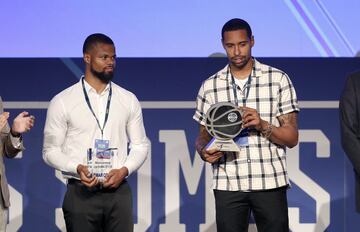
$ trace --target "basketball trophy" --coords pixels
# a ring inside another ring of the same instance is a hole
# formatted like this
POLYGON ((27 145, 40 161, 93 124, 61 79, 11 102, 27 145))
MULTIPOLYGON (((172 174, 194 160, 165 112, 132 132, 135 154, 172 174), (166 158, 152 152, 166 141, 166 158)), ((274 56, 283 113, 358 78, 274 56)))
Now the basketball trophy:
POLYGON ((227 102, 221 102, 215 104, 211 106, 206 115, 206 124, 205 126, 209 134, 213 137, 211 141, 207 144, 206 149, 209 150, 214 148, 220 151, 224 151, 239 152, 240 150, 238 146, 233 139, 241 133, 242 129, 242 116, 240 111, 237 106, 231 103, 227 102))

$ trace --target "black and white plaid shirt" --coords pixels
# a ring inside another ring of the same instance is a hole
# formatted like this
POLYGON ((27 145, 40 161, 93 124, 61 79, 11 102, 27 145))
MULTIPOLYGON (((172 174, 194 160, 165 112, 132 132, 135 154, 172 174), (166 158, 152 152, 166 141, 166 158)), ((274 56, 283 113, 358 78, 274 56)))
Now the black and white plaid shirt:
MULTIPOLYGON (((240 148, 240 152, 226 152, 223 157, 213 164, 213 189, 232 191, 245 191, 264 190, 276 188, 290 184, 287 173, 285 147, 280 146, 271 142, 257 131, 250 131, 248 139, 248 146, 240 148)), ((251 81, 249 87, 245 86, 244 90, 249 90, 248 94, 237 86, 237 95, 239 106, 244 106, 256 109, 262 119, 267 121, 276 126, 280 126, 278 116, 299 110, 295 89, 286 73, 277 69, 261 63, 254 59, 254 64, 251 76, 251 81)), ((198 94, 196 104, 196 111, 193 117, 200 124, 205 125, 205 117, 207 112, 211 105, 220 102, 230 102, 235 103, 232 80, 228 65, 220 71, 203 82, 198 94)))

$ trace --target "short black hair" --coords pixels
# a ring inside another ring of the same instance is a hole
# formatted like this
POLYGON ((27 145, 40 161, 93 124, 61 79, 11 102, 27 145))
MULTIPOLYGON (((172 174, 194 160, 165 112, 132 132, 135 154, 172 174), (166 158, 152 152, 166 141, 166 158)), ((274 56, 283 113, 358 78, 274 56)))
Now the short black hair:
POLYGON ((252 35, 252 31, 250 26, 245 20, 237 18, 234 18, 225 23, 222 29, 221 35, 223 40, 224 38, 224 33, 228 31, 232 31, 245 29, 247 33, 248 38, 251 39, 252 35))
POLYGON ((88 36, 85 40, 83 46, 83 54, 88 53, 90 49, 98 43, 100 43, 114 45, 114 43, 111 38, 104 34, 99 33, 95 33, 88 36))

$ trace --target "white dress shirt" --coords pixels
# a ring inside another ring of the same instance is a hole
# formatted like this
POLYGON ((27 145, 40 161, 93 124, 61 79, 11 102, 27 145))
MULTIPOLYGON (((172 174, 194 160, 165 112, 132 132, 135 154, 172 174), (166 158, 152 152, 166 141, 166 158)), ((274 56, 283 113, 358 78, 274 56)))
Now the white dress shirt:
MULTIPOLYGON (((87 150, 95 147, 95 139, 101 139, 101 131, 94 116, 91 111, 86 102, 81 81, 66 89, 54 97, 51 101, 48 109, 44 132, 43 158, 47 164, 61 171, 65 178, 79 178, 76 167, 80 164, 86 165, 87 150)), ((134 94, 111 82, 112 94, 108 119, 104 129, 103 139, 110 141, 109 148, 118 148, 118 154, 114 157, 113 164, 115 168, 127 167, 129 175, 136 170, 142 165, 146 158, 150 147, 150 143, 146 136, 143 121, 141 107, 139 102, 134 94), (129 155, 128 152, 128 142, 129 144, 129 155)), ((85 89, 89 97, 92 108, 102 127, 105 119, 106 106, 109 94, 110 86, 109 84, 100 95, 85 81, 85 89)))

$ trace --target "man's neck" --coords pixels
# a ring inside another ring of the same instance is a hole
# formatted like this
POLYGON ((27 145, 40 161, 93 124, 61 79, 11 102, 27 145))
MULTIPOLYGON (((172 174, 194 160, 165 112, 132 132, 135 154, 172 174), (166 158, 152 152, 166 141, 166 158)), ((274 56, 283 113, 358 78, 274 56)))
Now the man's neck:
POLYGON ((98 94, 102 93, 106 87, 107 85, 108 84, 101 81, 101 80, 94 76, 90 74, 91 75, 85 75, 85 79, 88 84, 93 88, 95 89, 98 94))
POLYGON ((238 68, 230 64, 230 70, 232 75, 237 79, 243 80, 249 77, 252 71, 253 65, 253 61, 251 58, 248 63, 243 67, 242 68, 238 68))

